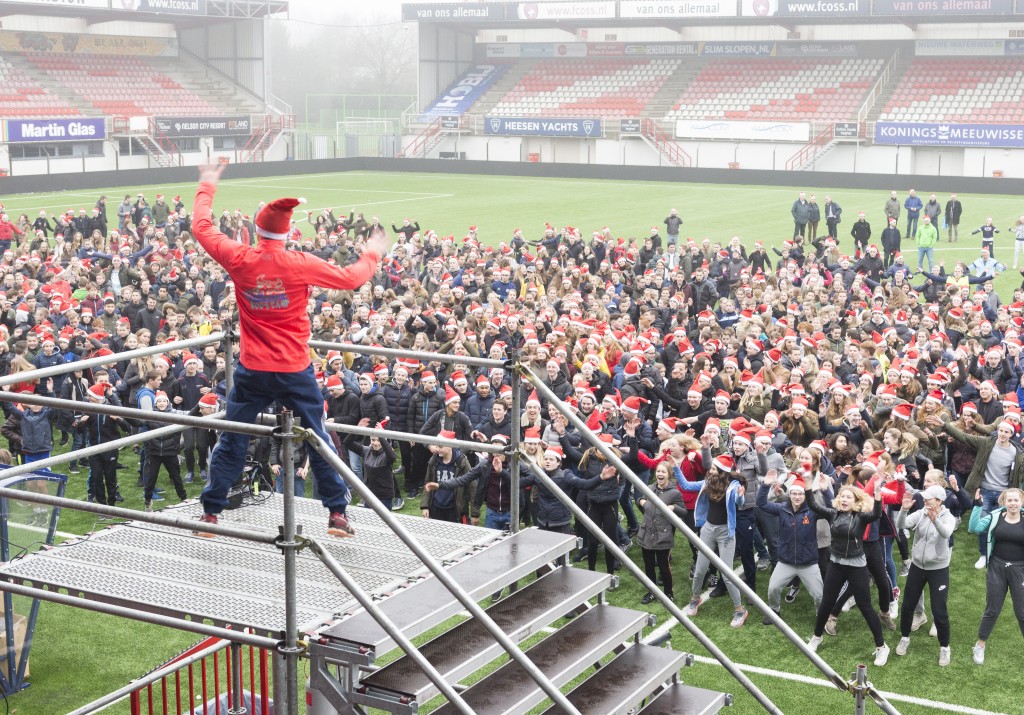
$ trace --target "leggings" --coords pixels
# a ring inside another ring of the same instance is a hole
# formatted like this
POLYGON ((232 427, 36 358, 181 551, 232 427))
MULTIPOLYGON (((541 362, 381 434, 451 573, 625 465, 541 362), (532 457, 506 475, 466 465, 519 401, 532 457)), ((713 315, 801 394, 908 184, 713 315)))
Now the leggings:
POLYGON ((884 562, 889 581, 894 587, 897 583, 897 571, 892 551, 895 537, 888 536, 884 536, 880 539, 884 562))
POLYGON ((904 588, 905 598, 901 609, 900 622, 900 632, 903 637, 910 637, 915 608, 924 591, 925 584, 929 586, 931 608, 940 646, 948 648, 950 641, 950 626, 947 605, 949 582, 949 567, 925 571, 912 562, 904 588))
POLYGON ((1018 257, 1020 253, 1024 252, 1024 240, 1016 239, 1014 242, 1014 265, 1016 266, 1018 262, 1018 257))
MULTIPOLYGON (((713 550, 727 566, 733 564, 737 540, 729 534, 728 524, 717 525, 706 523, 701 527, 700 536, 702 541, 713 550)), ((710 564, 709 560, 703 553, 699 552, 691 588, 692 599, 699 599, 705 576, 710 564)), ((723 574, 719 579, 724 579, 726 587, 734 606, 738 607, 742 604, 739 589, 734 583, 735 574, 730 574, 731 578, 727 577, 723 574)))
POLYGON ((822 601, 817 611, 814 634, 817 638, 823 635, 826 621, 838 602, 840 591, 844 587, 853 594, 855 601, 872 633, 876 647, 882 647, 884 643, 882 628, 879 616, 872 607, 868 581, 869 573, 866 566, 857 567, 842 565, 831 560, 824 580, 822 601))
POLYGON ((671 598, 673 595, 673 581, 670 562, 670 549, 650 549, 642 548, 641 551, 643 557, 645 573, 650 580, 657 583, 656 572, 656 566, 661 576, 663 592, 671 598))
POLYGON ((1008 562, 996 557, 990 557, 986 579, 986 607, 979 626, 978 637, 979 641, 987 641, 998 619, 1005 601, 1007 590, 1009 591, 1014 611, 1020 630, 1024 635, 1024 562, 1008 562))
MULTIPOLYGON (((682 521, 696 534, 699 536, 699 532, 695 522, 692 509, 687 509, 684 516, 682 517, 682 521)), ((687 543, 691 552, 693 563, 696 563, 698 553, 695 545, 687 539, 687 543)))
MULTIPOLYGON (((618 543, 617 530, 618 523, 617 502, 596 502, 590 499, 587 514, 595 523, 614 543, 618 543)), ((588 569, 592 571, 596 570, 598 539, 591 536, 588 545, 588 569)), ((605 548, 605 560, 606 572, 611 575, 614 571, 615 558, 611 550, 605 548)))
MULTIPOLYGON (((893 587, 886 571, 880 540, 863 542, 863 546, 867 562, 866 571, 874 580, 879 592, 879 609, 883 612, 888 611, 893 595, 892 591, 893 587)), ((837 601, 831 615, 838 616, 841 612, 842 606, 854 595, 849 587, 841 590, 837 601)))

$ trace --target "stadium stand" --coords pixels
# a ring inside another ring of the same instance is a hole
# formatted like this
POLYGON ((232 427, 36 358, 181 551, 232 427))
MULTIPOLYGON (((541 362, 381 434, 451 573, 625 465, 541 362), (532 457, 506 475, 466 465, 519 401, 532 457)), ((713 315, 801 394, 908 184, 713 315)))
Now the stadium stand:
POLYGON ((669 112, 666 119, 725 119, 781 121, 833 121, 847 119, 854 115, 885 63, 879 58, 835 59, 741 58, 713 60, 704 67, 669 112))
POLYGON ((919 58, 914 60, 904 74, 880 116, 881 121, 937 122, 1020 123, 1024 118, 1024 59, 1000 58, 919 58))
POLYGON ((80 110, 72 106, 59 97, 51 93, 37 82, 26 72, 0 57, 0 115, 10 118, 53 116, 75 116, 81 114, 80 110))
POLYGON ((183 86, 163 72, 152 67, 142 57, 105 55, 77 56, 47 54, 27 55, 28 61, 41 71, 75 93, 82 101, 101 113, 111 115, 178 114, 193 115, 214 115, 222 112, 203 99, 185 90, 183 86))
POLYGON ((488 113, 505 116, 531 116, 538 115, 571 117, 576 116, 613 118, 640 116, 650 101, 680 65, 681 60, 664 58, 647 60, 605 59, 588 58, 584 59, 561 59, 537 62, 496 104, 488 113))

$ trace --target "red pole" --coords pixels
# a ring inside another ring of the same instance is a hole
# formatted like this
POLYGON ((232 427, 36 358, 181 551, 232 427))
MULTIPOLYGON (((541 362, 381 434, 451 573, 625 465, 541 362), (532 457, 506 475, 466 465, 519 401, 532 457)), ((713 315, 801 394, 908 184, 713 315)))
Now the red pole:
POLYGON ((162 711, 163 715, 168 715, 168 701, 167 682, 166 677, 161 679, 162 703, 163 708, 162 711))
POLYGON ((176 715, 182 715, 181 690, 180 675, 180 671, 175 671, 175 693, 176 711, 176 715))
POLYGON ((153 691, 152 684, 149 684, 147 687, 149 715, 154 715, 153 698, 153 691))
POLYGON ((214 702, 215 715, 220 715, 219 682, 219 663, 218 654, 216 651, 213 655, 214 684, 215 704, 214 702))
MULTIPOLYGON (((255 650, 253 646, 249 646, 249 660, 250 682, 250 695, 249 710, 250 712, 254 710, 253 700, 255 696, 255 664, 254 660, 255 650)), ((245 702, 243 696, 242 703, 244 707, 245 702)))
POLYGON ((261 707, 261 715, 269 715, 268 696, 268 683, 269 677, 267 651, 262 648, 259 649, 260 659, 260 685, 261 707))
POLYGON ((235 700, 237 696, 233 691, 234 680, 232 676, 232 657, 225 657, 226 677, 226 684, 228 699, 228 706, 229 712, 235 708, 235 700))
MULTIPOLYGON (((134 691, 130 696, 130 715, 141 715, 141 703, 139 695, 139 691, 134 691)), ((262 715, 266 715, 265 713, 262 715)))
POLYGON ((189 695, 189 711, 190 715, 194 711, 195 705, 194 680, 193 664, 190 663, 188 667, 189 695))
POLYGON ((208 715, 207 700, 208 702, 207 685, 207 658, 203 658, 201 667, 202 683, 203 714, 204 715, 208 715))

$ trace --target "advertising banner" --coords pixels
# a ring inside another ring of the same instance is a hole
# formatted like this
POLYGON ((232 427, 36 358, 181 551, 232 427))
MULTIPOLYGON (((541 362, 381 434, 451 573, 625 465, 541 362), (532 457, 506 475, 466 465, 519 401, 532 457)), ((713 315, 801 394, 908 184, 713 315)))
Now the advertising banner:
POLYGON ((129 36, 80 34, 49 32, 31 32, 0 30, 0 52, 32 52, 74 54, 140 55, 151 56, 178 56, 178 46, 176 38, 164 38, 129 36))
POLYGON ((696 43, 647 43, 641 44, 629 43, 624 45, 622 53, 626 56, 648 56, 652 57, 663 56, 695 56, 699 54, 699 45, 696 43))
POLYGON ((620 119, 620 134, 641 134, 641 119, 637 118, 627 118, 625 119, 620 119))
POLYGON ((485 134, 493 135, 540 136, 557 137, 588 138, 600 137, 602 131, 601 119, 517 117, 485 117, 484 122, 485 134))
POLYGON ((508 4, 499 2, 491 3, 468 2, 462 3, 454 2, 450 3, 411 3, 402 5, 402 22, 457 22, 461 21, 470 22, 485 20, 503 20, 507 18, 508 4))
POLYGON ((615 0, 545 0, 537 2, 522 2, 517 5, 517 19, 531 21, 612 19, 616 17, 615 0))
POLYGON ((837 139, 857 139, 859 136, 859 124, 856 122, 836 122, 833 127, 833 136, 837 139))
POLYGON ((915 55, 920 56, 1000 56, 1004 54, 1005 46, 1005 41, 1001 39, 936 39, 932 40, 919 40, 915 42, 915 55))
POLYGON ((938 16, 957 15, 998 15, 1011 14, 1013 10, 1013 0, 873 0, 872 14, 878 16, 890 16, 895 15, 911 18, 917 15, 934 15, 938 16))
POLYGON ((445 90, 424 113, 425 117, 440 115, 461 115, 478 99, 484 94, 487 90, 507 69, 509 65, 500 65, 480 64, 472 68, 445 90))
POLYGON ((802 18, 824 18, 868 16, 870 7, 870 0, 741 0, 741 17, 771 17, 776 16, 802 18))
POLYGON ((700 48, 700 54, 710 56, 774 56, 776 52, 776 42, 730 42, 716 41, 714 42, 702 42, 700 48))
POLYGON ((685 18, 714 17, 735 17, 737 13, 737 0, 620 0, 619 17, 626 19, 662 19, 685 18))
POLYGON ((676 138, 695 139, 743 140, 766 141, 784 141, 807 142, 810 137, 810 123, 771 122, 677 120, 675 128, 676 138))
POLYGON ((1024 125, 961 124, 875 122, 875 144, 930 146, 985 147, 1024 148, 1024 125))
POLYGON ((442 130, 458 130, 460 127, 461 118, 458 116, 442 116, 440 119, 440 125, 442 130))
POLYGON ((1012 56, 1017 56, 1024 55, 1024 41, 1016 40, 1006 40, 1005 45, 1004 54, 1012 56))
POLYGON ((7 120, 6 140, 11 143, 74 141, 83 141, 100 140, 105 138, 105 122, 103 118, 50 118, 46 119, 7 120))
POLYGON ((116 10, 127 10, 152 13, 202 16, 207 14, 207 0, 111 0, 110 8, 116 10))
POLYGON ((170 138, 232 135, 237 136, 247 136, 251 134, 251 115, 234 115, 221 117, 159 117, 155 119, 158 131, 170 138))
POLYGON ((828 57, 832 58, 843 57, 859 57, 859 52, 855 43, 805 43, 778 43, 776 54, 780 57, 828 57))

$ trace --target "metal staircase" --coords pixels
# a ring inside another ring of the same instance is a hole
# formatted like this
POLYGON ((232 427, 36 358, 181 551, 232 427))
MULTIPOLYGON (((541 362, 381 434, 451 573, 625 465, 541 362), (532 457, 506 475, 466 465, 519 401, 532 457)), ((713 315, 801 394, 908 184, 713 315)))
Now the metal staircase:
POLYGON ((440 116, 433 119, 399 155, 400 158, 427 158, 431 151, 439 145, 444 139, 446 135, 442 130, 442 120, 440 116))
POLYGON ((155 118, 149 118, 149 133, 138 133, 133 136, 145 149, 158 167, 165 168, 183 166, 183 157, 174 142, 159 131, 155 118))
MULTIPOLYGON (((566 697, 581 714, 596 715, 644 711, 656 714, 657 702, 701 704, 698 709, 672 711, 714 713, 732 701, 730 696, 681 684, 679 671, 693 661, 687 654, 642 643, 643 629, 654 624, 651 614, 608 605, 603 596, 614 580, 609 575, 572 568, 564 562, 576 543, 576 537, 529 528, 485 546, 447 571, 475 599, 483 599, 509 588, 510 595, 491 604, 485 612, 515 643, 531 642, 525 651, 531 662, 560 689, 576 684, 566 697), (541 633, 549 634, 533 643, 541 633)), ((439 693, 437 689, 407 654, 376 670, 371 663, 395 648, 395 644, 368 613, 358 610, 314 634, 311 650, 311 687, 323 694, 323 700, 314 697, 311 715, 333 714, 353 705, 411 714, 439 693), (339 680, 330 676, 329 663, 350 671, 339 680), (342 683, 347 680, 355 688, 346 694, 342 683)), ((475 713, 509 715, 529 712, 548 701, 545 694, 514 660, 500 665, 505 652, 477 619, 463 620, 422 645, 419 650, 448 682, 459 682, 475 674, 486 673, 460 694, 475 713)), ((424 578, 380 601, 378 606, 410 638, 448 622, 463 610, 457 600, 434 578, 424 578)), ((453 703, 445 702, 433 712, 444 714, 460 712, 453 703)), ((552 703, 545 713, 564 712, 552 703)))
POLYGON ((692 166, 692 157, 668 134, 659 128, 655 120, 647 118, 642 118, 640 136, 663 157, 674 166, 684 168, 692 166))
POLYGON ((294 128, 295 119, 293 115, 264 114, 260 126, 253 126, 253 131, 248 141, 241 151, 240 158, 240 163, 254 163, 263 161, 267 152, 285 131, 294 128))

